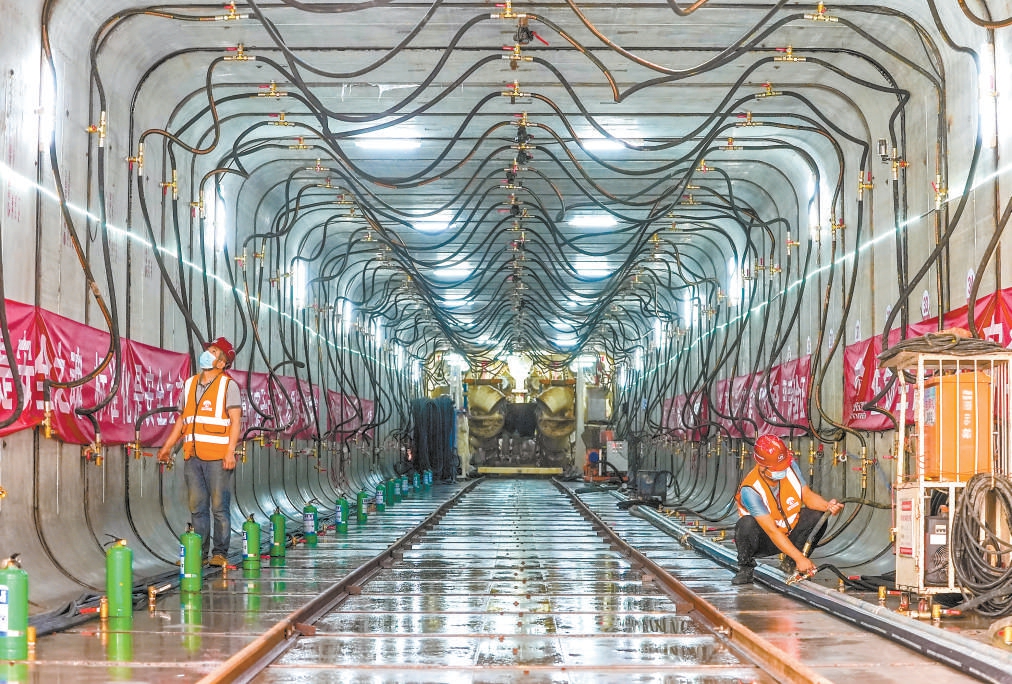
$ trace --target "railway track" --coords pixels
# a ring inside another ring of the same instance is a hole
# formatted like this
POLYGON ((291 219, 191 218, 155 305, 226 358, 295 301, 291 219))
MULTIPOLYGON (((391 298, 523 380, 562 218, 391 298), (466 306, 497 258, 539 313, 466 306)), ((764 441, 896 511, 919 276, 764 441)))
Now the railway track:
POLYGON ((609 538, 603 538, 563 491, 544 480, 491 480, 462 495, 438 520, 407 539, 390 563, 381 561, 335 591, 331 609, 310 622, 299 614, 277 624, 276 630, 302 633, 259 653, 254 643, 203 681, 311 682, 364 681, 374 682, 653 681, 756 682, 825 681, 781 650, 681 592, 609 538))
POLYGON ((137 610, 129 628, 94 624, 43 638, 25 681, 247 682, 681 682, 716 684, 746 682, 907 682, 918 679, 951 683, 976 681, 946 666, 763 587, 732 588, 729 570, 687 549, 643 519, 617 509, 609 493, 573 494, 576 488, 543 480, 493 479, 421 492, 339 535, 327 533, 316 548, 298 547, 280 564, 208 578, 202 594, 164 596, 154 611, 137 610))

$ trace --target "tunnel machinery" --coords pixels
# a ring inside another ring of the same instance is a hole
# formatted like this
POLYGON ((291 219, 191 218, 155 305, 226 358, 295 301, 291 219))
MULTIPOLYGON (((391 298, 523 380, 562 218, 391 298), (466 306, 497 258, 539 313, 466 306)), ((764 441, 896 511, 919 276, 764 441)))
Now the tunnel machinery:
MULTIPOLYGON (((770 0, 458 1, 247 0, 153 4, 139 0, 0 0, 0 299, 0 593, 0 630, 22 647, 29 634, 65 634, 109 609, 108 559, 117 558, 118 608, 176 593, 188 573, 178 551, 192 521, 184 460, 163 453, 205 348, 224 339, 242 411, 230 503, 232 543, 226 569, 276 545, 307 551, 319 534, 362 532, 361 554, 380 544, 391 553, 376 564, 397 562, 401 537, 471 491, 516 492, 518 503, 497 543, 514 553, 536 497, 574 497, 648 522, 663 541, 643 543, 660 555, 675 541, 714 564, 708 583, 734 569, 738 486, 754 467, 753 446, 765 434, 784 439, 800 483, 844 506, 819 542, 806 545, 819 573, 782 582, 774 555, 757 569, 758 583, 831 612, 865 611, 826 591, 863 594, 880 629, 912 644, 964 633, 1004 658, 1012 638, 1012 423, 1008 368, 1012 336, 1011 266, 1003 241, 1012 211, 1012 2, 1008 0, 889 0, 879 3, 770 0), (373 539, 365 526, 411 493, 430 497, 373 539), (555 478, 555 489, 516 484, 507 478, 555 478)), ((233 577, 213 586, 232 597, 269 579, 233 577)), ((201 422, 202 439, 218 441, 216 415, 201 422)), ((760 588, 734 589, 744 606, 760 588)))

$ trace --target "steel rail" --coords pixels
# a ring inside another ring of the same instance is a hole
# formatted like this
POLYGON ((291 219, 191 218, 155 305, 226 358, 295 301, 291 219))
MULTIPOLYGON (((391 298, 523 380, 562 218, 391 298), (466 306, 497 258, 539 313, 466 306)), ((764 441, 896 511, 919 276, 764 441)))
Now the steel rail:
MULTIPOLYGON (((968 638, 943 630, 939 630, 860 599, 808 582, 787 585, 780 572, 759 564, 755 572, 755 579, 773 590, 803 602, 868 632, 892 641, 936 662, 983 681, 993 684, 1008 684, 1012 670, 1012 659, 1008 655, 968 638)), ((687 527, 661 515, 649 507, 633 505, 628 512, 646 521, 659 530, 676 538, 685 548, 691 548, 701 555, 728 567, 736 567, 736 562, 732 552, 697 534, 687 527)))
POLYGON ((831 680, 827 679, 774 645, 742 624, 721 613, 711 604, 696 594, 662 567, 624 540, 587 506, 576 494, 554 477, 553 484, 570 499, 576 509, 619 551, 650 572, 665 591, 674 598, 680 614, 692 613, 692 617, 711 630, 718 639, 726 642, 745 654, 758 666, 778 681, 802 684, 831 684, 831 680))
POLYGON ((302 606, 285 617, 201 679, 198 684, 228 684, 248 682, 260 673, 283 653, 294 645, 301 636, 312 636, 315 632, 314 623, 351 595, 359 590, 361 585, 379 570, 390 566, 396 558, 396 554, 411 543, 415 538, 435 526, 463 496, 481 482, 480 478, 468 484, 438 508, 424 520, 375 557, 359 566, 302 606))

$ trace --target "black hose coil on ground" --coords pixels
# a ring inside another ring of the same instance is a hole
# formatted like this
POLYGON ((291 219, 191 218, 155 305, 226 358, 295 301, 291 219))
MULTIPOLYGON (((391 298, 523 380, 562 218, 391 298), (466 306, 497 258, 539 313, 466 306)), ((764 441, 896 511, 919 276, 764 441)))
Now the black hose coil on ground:
POLYGON ((1012 543, 1004 538, 984 519, 990 503, 988 495, 994 494, 994 519, 1000 528, 1002 519, 1006 530, 1012 525, 1012 481, 1005 475, 979 474, 972 477, 967 483, 954 515, 950 546, 956 582, 962 589, 966 602, 958 608, 965 610, 973 609, 985 616, 998 617, 1012 613, 1012 564, 1007 562, 1012 550, 1012 543))

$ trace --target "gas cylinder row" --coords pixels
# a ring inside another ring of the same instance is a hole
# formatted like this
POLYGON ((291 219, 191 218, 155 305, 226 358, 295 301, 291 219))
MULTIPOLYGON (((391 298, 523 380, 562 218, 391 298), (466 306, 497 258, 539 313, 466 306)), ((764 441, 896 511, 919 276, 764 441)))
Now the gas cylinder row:
MULTIPOLYGON (((29 625, 28 603, 29 593, 28 574, 21 566, 17 553, 0 564, 0 661, 26 661, 35 642, 34 628, 29 625)), ((108 546, 106 552, 106 596, 101 597, 98 608, 94 610, 109 629, 120 633, 131 630, 134 606, 133 593, 132 551, 124 539, 117 539, 108 546)), ((379 513, 412 493, 432 486, 432 472, 427 471, 390 479, 380 484, 372 497, 364 490, 357 492, 356 509, 357 523, 367 522, 370 499, 379 513)), ((203 588, 203 557, 201 536, 189 524, 179 540, 179 587, 184 597, 200 593, 203 588)), ((261 559, 261 528, 251 514, 242 527, 242 566, 244 570, 259 571, 261 559)), ((285 557, 287 540, 285 516, 277 508, 270 518, 270 556, 273 565, 285 557)), ((303 537, 307 546, 316 546, 321 527, 318 509, 312 501, 303 508, 303 537)), ((347 533, 351 503, 342 495, 335 505, 335 529, 337 533, 347 533)), ((169 583, 159 587, 148 587, 148 605, 152 610, 159 594, 172 588, 173 584, 169 583)))

